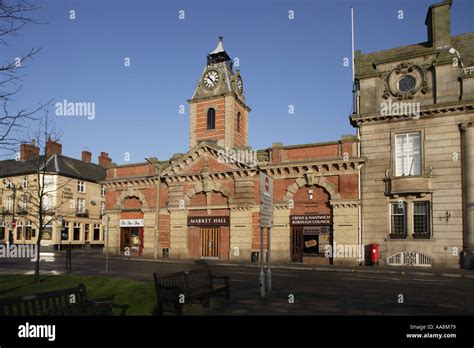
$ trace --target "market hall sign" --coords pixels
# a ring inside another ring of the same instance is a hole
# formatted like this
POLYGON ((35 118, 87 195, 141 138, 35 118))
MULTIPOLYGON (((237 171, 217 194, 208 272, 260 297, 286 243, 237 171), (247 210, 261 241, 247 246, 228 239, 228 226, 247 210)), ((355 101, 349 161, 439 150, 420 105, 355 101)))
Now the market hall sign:
POLYGON ((230 226, 230 217, 228 216, 204 216, 200 217, 188 217, 187 225, 190 226, 204 226, 202 227, 209 226, 230 226))
POLYGON ((331 215, 291 215, 290 218, 290 225, 328 225, 332 224, 331 217, 331 215))

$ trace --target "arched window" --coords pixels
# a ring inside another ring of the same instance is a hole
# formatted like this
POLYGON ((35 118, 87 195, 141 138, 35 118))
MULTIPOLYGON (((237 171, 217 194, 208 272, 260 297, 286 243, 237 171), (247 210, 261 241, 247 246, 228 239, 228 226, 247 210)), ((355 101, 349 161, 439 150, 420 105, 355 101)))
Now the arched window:
POLYGON ((241 118, 241 114, 242 113, 238 112, 237 117, 237 132, 240 133, 241 118))
POLYGON ((207 129, 210 130, 215 129, 215 109, 213 108, 209 108, 207 114, 207 129))

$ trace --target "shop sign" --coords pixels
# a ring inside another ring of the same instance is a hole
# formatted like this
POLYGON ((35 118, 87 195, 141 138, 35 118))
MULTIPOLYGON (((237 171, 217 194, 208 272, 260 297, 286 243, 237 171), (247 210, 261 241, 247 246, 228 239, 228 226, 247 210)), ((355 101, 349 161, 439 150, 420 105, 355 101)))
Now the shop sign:
POLYGON ((120 227, 143 227, 144 225, 144 219, 120 219, 120 227))
POLYGON ((273 214, 274 210, 273 191, 273 178, 263 173, 260 173, 260 226, 270 228, 273 226, 273 214))
POLYGON ((316 240, 314 239, 310 239, 312 240, 305 241, 305 247, 308 248, 316 246, 318 244, 316 240))
POLYGON ((291 215, 290 218, 290 224, 293 225, 329 225, 332 223, 330 215, 291 215))
POLYGON ((199 217, 188 217, 187 225, 190 226, 201 226, 205 227, 208 226, 230 226, 230 217, 228 216, 203 216, 199 217))

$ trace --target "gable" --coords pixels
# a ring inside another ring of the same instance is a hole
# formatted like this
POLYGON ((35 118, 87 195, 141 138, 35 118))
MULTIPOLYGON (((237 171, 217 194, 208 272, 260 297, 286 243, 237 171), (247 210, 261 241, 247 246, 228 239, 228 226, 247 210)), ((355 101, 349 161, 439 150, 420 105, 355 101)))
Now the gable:
POLYGON ((200 175, 202 170, 206 168, 211 172, 229 172, 244 169, 250 169, 253 167, 244 163, 233 160, 227 156, 225 150, 219 147, 213 147, 206 143, 200 143, 184 155, 169 166, 162 174, 163 176, 186 175, 200 175))

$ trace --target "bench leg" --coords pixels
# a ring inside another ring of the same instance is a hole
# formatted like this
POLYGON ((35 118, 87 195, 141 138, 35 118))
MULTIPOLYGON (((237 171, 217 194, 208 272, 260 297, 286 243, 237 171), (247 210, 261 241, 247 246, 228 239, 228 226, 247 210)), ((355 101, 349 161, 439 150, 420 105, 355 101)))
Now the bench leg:
POLYGON ((229 285, 226 289, 225 294, 227 300, 231 299, 230 298, 230 288, 229 285))
POLYGON ((208 308, 210 307, 210 296, 208 295, 206 296, 205 296, 202 302, 203 303, 203 307, 208 308))
POLYGON ((163 307, 163 303, 159 302, 159 304, 158 302, 155 308, 154 307, 153 315, 163 316, 164 314, 163 307))
POLYGON ((181 316, 183 315, 183 304, 177 303, 179 304, 175 304, 176 315, 181 316))

